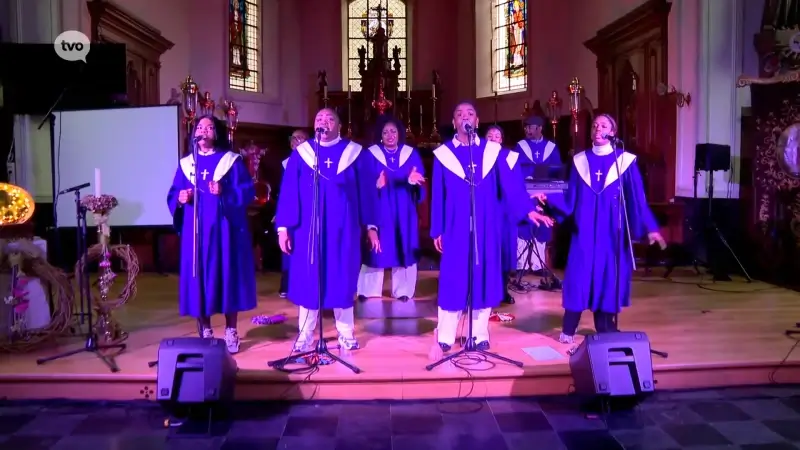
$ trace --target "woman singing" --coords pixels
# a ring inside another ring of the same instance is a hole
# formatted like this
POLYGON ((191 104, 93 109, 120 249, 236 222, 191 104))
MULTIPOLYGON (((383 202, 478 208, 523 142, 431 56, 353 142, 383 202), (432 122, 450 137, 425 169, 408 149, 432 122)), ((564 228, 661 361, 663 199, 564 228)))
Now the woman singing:
POLYGON ((362 156, 374 159, 375 173, 379 174, 377 183, 379 199, 380 221, 377 225, 381 241, 381 252, 377 253, 365 248, 362 257, 362 267, 358 282, 358 296, 361 301, 371 297, 381 297, 385 269, 391 269, 392 277, 392 297, 404 302, 414 297, 417 278, 417 264, 419 256, 419 225, 417 206, 424 197, 423 185, 425 181, 422 161, 416 150, 406 145, 403 124, 395 119, 390 117, 379 123, 375 138, 376 144, 368 148, 370 154, 362 156))
POLYGON ((225 314, 225 342, 231 354, 239 351, 240 341, 237 331, 237 313, 256 308, 255 269, 251 238, 246 209, 255 197, 253 181, 240 155, 229 151, 228 135, 225 124, 209 115, 198 119, 191 134, 193 143, 198 146, 196 165, 192 153, 181 159, 166 200, 174 219, 174 224, 180 236, 180 269, 179 306, 180 314, 197 318, 200 335, 205 338, 213 338, 210 317, 215 314, 225 314), (193 223, 197 207, 197 224, 193 223))
MULTIPOLYGON (((641 176, 636 163, 636 156, 623 150, 615 150, 610 141, 617 133, 616 121, 606 114, 595 117, 592 130, 593 148, 574 155, 568 188, 562 204, 555 197, 548 202, 562 218, 573 215, 574 223, 563 288, 563 301, 564 313, 560 343, 572 343, 583 311, 590 310, 594 313, 594 323, 597 333, 617 331, 615 318, 621 309, 630 305, 631 283, 633 263, 629 246, 628 229, 631 241, 646 236, 650 243, 658 243, 663 250, 666 244, 646 200, 641 176)), ((545 195, 540 195, 538 200, 545 201, 545 195)))

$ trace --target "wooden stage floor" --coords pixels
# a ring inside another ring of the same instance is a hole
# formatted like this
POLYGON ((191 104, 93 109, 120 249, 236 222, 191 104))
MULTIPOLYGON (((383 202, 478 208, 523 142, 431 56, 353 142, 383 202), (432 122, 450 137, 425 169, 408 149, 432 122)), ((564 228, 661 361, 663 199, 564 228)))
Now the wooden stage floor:
MULTIPOLYGON (((517 304, 499 309, 517 316, 511 323, 491 323, 493 351, 524 362, 524 369, 505 364, 479 364, 463 369, 447 363, 429 372, 425 370, 434 341, 435 315, 421 319, 356 319, 362 349, 344 356, 364 371, 355 375, 339 363, 323 367, 317 373, 288 375, 268 368, 265 362, 287 356, 296 333, 296 310, 289 301, 277 297, 278 274, 259 276, 259 309, 242 315, 239 324, 243 342, 242 351, 236 357, 240 370, 237 382, 237 397, 244 399, 402 399, 513 396, 569 393, 571 382, 566 346, 557 343, 561 315, 560 292, 534 292, 516 295, 517 304), (253 315, 281 313, 289 318, 285 324, 260 326, 250 324, 253 315)), ((691 388, 800 381, 800 351, 793 352, 797 341, 784 335, 784 331, 800 319, 800 294, 756 282, 748 284, 738 280, 726 283, 703 282, 690 271, 676 271, 672 281, 661 279, 659 269, 648 279, 639 274, 634 284, 634 305, 619 316, 623 330, 647 332, 653 348, 668 352, 669 359, 653 358, 659 389, 691 388)), ((0 398, 63 398, 128 400, 154 397, 157 369, 148 367, 148 362, 157 358, 158 343, 164 338, 196 335, 195 321, 176 315, 177 276, 144 275, 139 280, 139 296, 115 315, 129 334, 127 350, 115 359, 121 370, 113 375, 94 354, 84 353, 39 366, 35 359, 82 345, 77 338, 64 338, 60 346, 32 354, 0 355, 0 398)), ((418 307, 435 312, 436 272, 420 272, 418 307)), ((388 309, 401 307, 391 299, 370 301, 370 306, 388 309)), ((586 313, 580 326, 587 331, 591 326, 591 315, 586 313)), ((325 336, 336 337, 332 321, 328 319, 325 336)), ((223 335, 219 316, 214 324, 218 336, 223 335)))

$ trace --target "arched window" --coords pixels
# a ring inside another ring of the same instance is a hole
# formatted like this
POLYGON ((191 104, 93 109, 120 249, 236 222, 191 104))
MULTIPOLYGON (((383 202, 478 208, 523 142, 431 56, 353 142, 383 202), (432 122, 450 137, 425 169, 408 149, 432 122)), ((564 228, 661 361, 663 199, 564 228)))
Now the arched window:
POLYGON ((527 0, 493 0, 492 17, 493 34, 492 41, 492 73, 493 88, 496 93, 501 94, 523 90, 527 89, 528 76, 527 71, 527 0))
POLYGON ((261 92, 259 67, 260 61, 260 17, 258 0, 229 0, 229 88, 249 92, 261 92))
POLYGON ((389 39, 387 46, 390 58, 393 47, 397 47, 401 50, 399 59, 401 67, 399 78, 399 91, 405 91, 408 78, 408 35, 407 4, 401 0, 345 0, 347 8, 346 29, 344 35, 346 39, 346 58, 344 62, 346 83, 355 91, 360 91, 361 76, 359 72, 359 48, 363 46, 367 51, 367 61, 371 55, 371 46, 368 40, 378 27, 379 22, 386 32, 389 39))

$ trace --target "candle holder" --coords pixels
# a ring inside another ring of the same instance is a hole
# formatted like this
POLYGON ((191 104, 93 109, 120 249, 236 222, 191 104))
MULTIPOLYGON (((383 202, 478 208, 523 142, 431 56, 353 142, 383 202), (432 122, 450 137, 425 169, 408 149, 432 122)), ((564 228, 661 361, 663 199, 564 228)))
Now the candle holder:
POLYGON ((557 131, 558 121, 561 115, 562 101, 559 97, 557 91, 553 90, 551 95, 547 102, 547 109, 552 129, 553 135, 554 140, 557 135, 557 131))
POLYGON ((118 342, 128 336, 121 329, 117 321, 113 319, 111 313, 112 309, 108 302, 110 290, 117 276, 112 269, 110 244, 110 227, 108 223, 110 213, 118 204, 118 200, 112 195, 89 195, 81 199, 81 205, 91 212, 97 227, 98 241, 95 252, 99 252, 98 275, 97 285, 99 290, 99 299, 93 303, 97 315, 95 327, 96 334, 107 342, 118 342))
POLYGON ((200 108, 200 115, 203 116, 209 115, 213 115, 215 111, 215 103, 212 97, 210 92, 206 91, 203 95, 198 101, 198 104, 200 108))
POLYGON ((430 142, 437 143, 441 141, 441 137, 438 128, 438 122, 436 112, 437 108, 436 107, 437 100, 435 86, 434 84, 434 89, 432 90, 432 94, 431 98, 432 102, 432 128, 430 136, 430 142))
POLYGON ((184 120, 190 129, 196 115, 199 99, 198 100, 199 88, 198 86, 194 81, 190 74, 181 85, 182 101, 185 115, 184 120))
POLYGON ((239 122, 238 113, 238 108, 234 101, 229 100, 225 100, 223 110, 228 129, 228 136, 230 144, 233 145, 235 132, 238 126, 238 120, 239 122))
POLYGON ((412 127, 411 114, 412 99, 410 90, 406 90, 406 102, 407 106, 406 121, 406 128, 405 132, 407 141, 408 140, 412 142, 415 138, 412 127))
POLYGON ((352 94, 351 87, 352 86, 348 85, 347 104, 347 123, 346 136, 348 139, 352 139, 352 94))
POLYGON ((569 104, 573 125, 573 133, 577 136, 579 129, 578 114, 580 110, 580 105, 581 99, 584 89, 577 77, 574 77, 568 86, 569 98, 569 104))

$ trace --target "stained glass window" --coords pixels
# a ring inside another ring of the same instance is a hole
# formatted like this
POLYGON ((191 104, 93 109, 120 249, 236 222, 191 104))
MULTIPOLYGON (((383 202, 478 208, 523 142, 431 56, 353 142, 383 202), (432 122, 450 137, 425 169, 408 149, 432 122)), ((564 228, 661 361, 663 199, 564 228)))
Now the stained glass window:
POLYGON ((229 0, 229 88, 250 92, 260 92, 259 73, 260 20, 258 0, 229 0))
POLYGON ((493 82, 495 91, 499 93, 522 90, 527 88, 527 0, 495 0, 492 17, 493 25, 493 82))
POLYGON ((371 57, 372 49, 368 38, 372 37, 380 25, 386 32, 388 39, 387 47, 389 59, 392 57, 392 50, 396 47, 400 48, 399 61, 401 66, 399 78, 399 91, 405 91, 407 79, 407 66, 408 50, 407 41, 408 31, 406 2, 399 0, 348 0, 347 39, 347 58, 345 62, 347 69, 346 79, 353 91, 360 91, 361 76, 359 72, 359 48, 363 46, 366 50, 365 63, 371 57))

